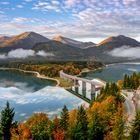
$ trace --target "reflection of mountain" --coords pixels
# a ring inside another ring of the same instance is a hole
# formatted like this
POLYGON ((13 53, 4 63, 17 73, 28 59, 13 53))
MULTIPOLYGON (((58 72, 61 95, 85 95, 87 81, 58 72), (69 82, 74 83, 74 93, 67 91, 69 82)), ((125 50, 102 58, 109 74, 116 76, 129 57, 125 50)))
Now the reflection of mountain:
MULTIPOLYGON (((11 57, 6 57, 8 52, 8 56, 11 56, 11 52, 9 55, 9 51, 18 49, 20 48, 28 50, 31 49, 36 52, 32 53, 38 54, 42 54, 40 55, 33 55, 35 54, 30 55, 30 59, 28 56, 28 59, 24 59, 24 61, 41 61, 56 60, 54 61, 63 60, 89 60, 97 58, 98 59, 104 62, 119 62, 126 61, 130 60, 129 55, 126 59, 126 57, 118 57, 111 55, 110 56, 110 51, 115 50, 113 49, 119 48, 123 46, 128 46, 131 48, 135 48, 140 46, 140 42, 137 41, 131 38, 121 35, 114 37, 110 37, 97 44, 95 44, 91 42, 82 42, 78 41, 68 38, 60 36, 55 37, 51 40, 39 34, 32 32, 26 32, 16 36, 10 37, 1 36, 0 39, 0 53, 1 51, 0 57, 1 59, 8 58, 10 62, 11 58, 11 57), (5 57, 1 55, 4 53, 5 57), (53 55, 48 55, 48 54, 52 54, 53 55)), ((23 53, 18 53, 21 54, 23 53)), ((20 58, 19 56, 18 59, 20 58)))

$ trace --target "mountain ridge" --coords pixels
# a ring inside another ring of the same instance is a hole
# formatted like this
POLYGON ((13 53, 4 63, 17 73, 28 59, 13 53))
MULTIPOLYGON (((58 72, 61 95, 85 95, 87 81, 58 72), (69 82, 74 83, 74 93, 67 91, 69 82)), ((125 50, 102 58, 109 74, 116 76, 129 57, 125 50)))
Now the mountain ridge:
POLYGON ((95 45, 95 43, 91 42, 85 42, 79 41, 69 38, 59 35, 60 36, 55 36, 52 40, 60 42, 66 44, 79 48, 84 49, 89 47, 93 45, 95 45))
POLYGON ((4 42, 0 44, 0 48, 7 48, 7 50, 22 48, 25 49, 31 49, 36 43, 41 42, 45 42, 49 41, 49 39, 37 33, 33 32, 24 32, 24 33, 14 36, 10 37, 10 39, 9 39, 4 42))

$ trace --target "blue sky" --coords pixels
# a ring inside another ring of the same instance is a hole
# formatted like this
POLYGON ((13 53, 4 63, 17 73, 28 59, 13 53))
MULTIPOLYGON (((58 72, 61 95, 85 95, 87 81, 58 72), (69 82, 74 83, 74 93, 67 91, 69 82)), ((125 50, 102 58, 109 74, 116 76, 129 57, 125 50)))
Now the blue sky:
POLYGON ((114 36, 122 34, 127 36, 132 37, 140 41, 140 0, 0 0, 0 33, 1 35, 5 34, 12 35, 21 33, 27 31, 33 31, 41 34, 47 36, 45 37, 51 38, 57 35, 60 35, 84 41, 90 41, 97 42, 105 38, 110 36, 114 36))

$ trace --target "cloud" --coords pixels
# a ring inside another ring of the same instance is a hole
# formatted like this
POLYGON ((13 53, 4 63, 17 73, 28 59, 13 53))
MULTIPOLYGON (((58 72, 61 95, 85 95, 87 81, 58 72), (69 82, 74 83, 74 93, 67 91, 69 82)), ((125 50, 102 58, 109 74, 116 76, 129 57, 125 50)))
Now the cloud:
POLYGON ((69 109, 70 110, 76 108, 79 106, 85 104, 83 105, 89 106, 89 104, 70 93, 64 89, 59 87, 55 87, 47 86, 46 87, 35 92, 27 92, 26 90, 22 90, 16 87, 0 87, 0 94, 1 92, 0 101, 0 106, 6 102, 8 100, 12 105, 15 109, 15 112, 17 112, 16 116, 16 118, 19 114, 18 119, 21 119, 21 113, 24 113, 29 116, 30 115, 35 112, 44 112, 48 114, 50 118, 57 114, 58 115, 59 115, 61 111, 60 111, 63 107, 66 104, 69 109))
POLYGON ((34 3, 34 7, 32 7, 32 10, 39 10, 44 11, 48 11, 52 10, 56 12, 60 12, 61 11, 59 7, 59 4, 61 4, 57 1, 52 1, 51 3, 49 2, 44 2, 38 1, 35 5, 34 3))
POLYGON ((19 48, 19 49, 12 50, 9 52, 7 53, 9 54, 0 54, 0 59, 6 59, 11 58, 15 59, 13 58, 20 59, 24 59, 30 57, 36 57, 37 55, 43 57, 52 57, 55 55, 52 53, 48 53, 42 50, 41 50, 37 52, 35 52, 35 51, 30 49, 26 50, 26 49, 19 48))
POLYGON ((129 58, 133 59, 140 58, 140 47, 132 47, 134 48, 127 46, 122 46, 122 47, 114 49, 108 53, 110 55, 116 57, 122 57, 129 58))
POLYGON ((0 4, 5 5, 9 5, 11 3, 7 1, 3 2, 5 1, 1 2, 0 3, 0 4))
POLYGON ((21 17, 15 17, 17 18, 13 18, 13 22, 21 23, 26 22, 30 19, 22 17, 21 17))
MULTIPOLYGON (((38 17, 38 21, 34 19, 36 17, 30 17, 26 20, 27 19, 17 19, 20 17, 14 17, 15 19, 14 21, 8 17, 5 19, 10 21, 6 22, 2 22, 1 20, 0 27, 1 27, 0 32, 3 33, 20 33, 28 30, 32 30, 36 32, 40 33, 48 37, 52 37, 59 34, 72 38, 77 38, 82 40, 82 38, 105 38, 111 36, 115 36, 121 34, 132 37, 136 38, 140 38, 140 27, 139 29, 140 21, 140 11, 139 7, 140 3, 139 0, 121 0, 123 1, 113 0, 109 1, 103 0, 64 0, 60 1, 58 0, 44 1, 38 0, 40 1, 32 1, 29 5, 32 10, 28 11, 30 14, 36 10, 44 15, 42 17, 38 17), (54 18, 52 20, 51 18, 53 14, 54 18), (61 22, 61 25, 57 24, 61 22)), ((26 0, 29 1, 31 0, 26 0)))
POLYGON ((23 0, 26 2, 32 2, 32 0, 23 0))
POLYGON ((30 56, 34 56, 35 55, 35 51, 31 50, 25 50, 21 48, 22 49, 19 49, 13 50, 8 53, 8 58, 26 58, 30 56))
POLYGON ((42 50, 39 51, 35 54, 43 57, 49 56, 47 57, 51 56, 55 56, 54 55, 53 53, 48 53, 42 50))
POLYGON ((0 54, 0 59, 6 59, 7 58, 5 54, 0 54))
POLYGON ((22 5, 16 5, 17 8, 24 8, 24 6, 22 5))

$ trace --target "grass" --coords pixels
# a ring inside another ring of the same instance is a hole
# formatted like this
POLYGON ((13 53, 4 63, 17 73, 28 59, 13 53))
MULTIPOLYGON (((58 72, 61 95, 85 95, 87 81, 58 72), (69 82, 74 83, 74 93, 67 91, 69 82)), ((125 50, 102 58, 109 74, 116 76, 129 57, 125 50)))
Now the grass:
POLYGON ((60 81, 60 85, 58 86, 66 88, 73 86, 73 85, 72 81, 64 79, 59 77, 56 77, 54 78, 60 81))

